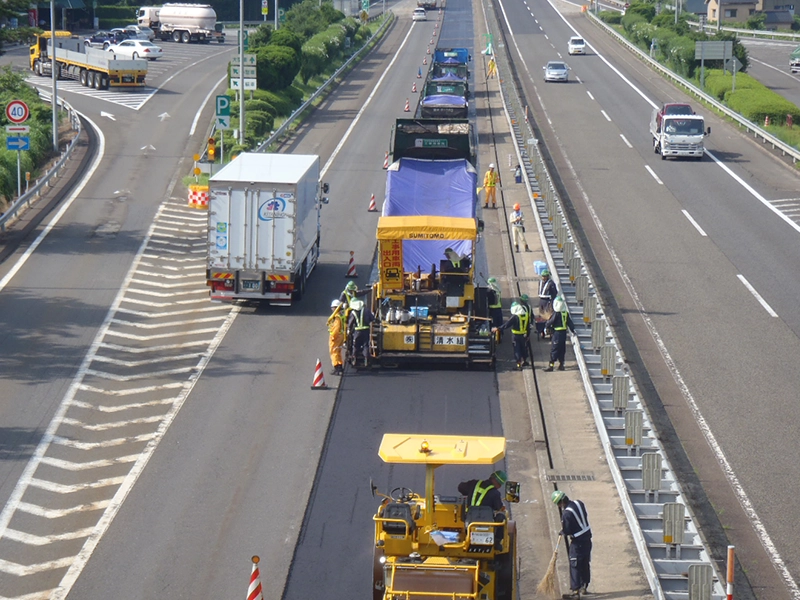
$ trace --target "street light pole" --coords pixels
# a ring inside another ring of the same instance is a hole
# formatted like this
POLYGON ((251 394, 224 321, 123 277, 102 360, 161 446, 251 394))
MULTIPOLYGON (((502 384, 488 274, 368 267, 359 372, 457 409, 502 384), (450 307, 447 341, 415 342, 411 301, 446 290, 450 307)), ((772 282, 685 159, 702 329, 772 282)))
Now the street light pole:
POLYGON ((244 0, 240 0, 240 17, 239 48, 239 88, 240 110, 239 144, 245 145, 245 116, 244 83, 244 37, 245 33, 244 26, 244 0))
POLYGON ((52 131, 53 149, 57 154, 59 150, 58 123, 57 74, 56 49, 55 24, 55 0, 50 0, 51 34, 52 49, 50 55, 52 82, 52 131))

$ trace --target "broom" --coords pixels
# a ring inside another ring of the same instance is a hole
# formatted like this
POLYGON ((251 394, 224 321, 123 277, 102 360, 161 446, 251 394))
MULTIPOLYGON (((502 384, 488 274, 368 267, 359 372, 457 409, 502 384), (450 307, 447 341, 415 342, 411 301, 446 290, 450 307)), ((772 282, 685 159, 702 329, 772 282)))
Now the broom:
POLYGON ((545 574, 537 587, 537 592, 544 595, 551 596, 554 594, 555 590, 556 563, 558 550, 562 536, 562 534, 559 534, 555 549, 545 574))

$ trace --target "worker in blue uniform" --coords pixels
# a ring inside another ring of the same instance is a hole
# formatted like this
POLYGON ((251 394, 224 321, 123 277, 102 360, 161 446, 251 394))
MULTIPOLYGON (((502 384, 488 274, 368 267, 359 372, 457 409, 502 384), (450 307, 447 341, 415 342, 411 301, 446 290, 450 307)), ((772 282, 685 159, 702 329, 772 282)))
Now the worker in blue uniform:
POLYGON ((570 567, 570 594, 565 594, 562 598, 573 598, 578 599, 583 595, 587 594, 587 589, 590 582, 590 567, 592 544, 592 532, 589 524, 587 511, 583 502, 579 500, 571 500, 563 491, 557 490, 551 494, 551 501, 558 506, 561 512, 562 535, 567 542, 570 567))
POLYGON ((558 369, 561 371, 565 370, 564 362, 566 350, 567 330, 574 332, 574 325, 568 312, 566 303, 561 297, 557 297, 553 303, 554 313, 546 323, 546 328, 552 331, 552 340, 549 366, 543 370, 551 373, 553 371, 555 362, 558 361, 559 365, 558 369))
POLYGON ((516 300, 511 307, 511 317, 502 325, 498 328, 493 328, 493 331, 511 329, 513 334, 512 339, 517 369, 519 370, 528 365, 527 346, 530 327, 530 315, 516 300))

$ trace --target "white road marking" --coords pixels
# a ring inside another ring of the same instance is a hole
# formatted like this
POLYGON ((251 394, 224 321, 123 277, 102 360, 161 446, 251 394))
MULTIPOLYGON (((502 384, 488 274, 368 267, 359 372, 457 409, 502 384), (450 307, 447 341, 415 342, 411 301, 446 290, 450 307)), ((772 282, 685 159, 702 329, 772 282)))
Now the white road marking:
POLYGON ((155 433, 143 434, 136 436, 106 440, 99 442, 81 442, 57 436, 53 436, 50 441, 54 444, 81 450, 92 450, 110 448, 133 443, 150 442, 159 434, 155 433))
POLYGON ((663 183, 653 170, 649 165, 645 165, 645 168, 655 180, 659 185, 663 185, 663 183))
POLYGON ((43 546, 59 541, 67 541, 76 539, 85 538, 89 536, 93 528, 90 527, 60 534, 54 534, 46 536, 42 536, 30 534, 10 529, 7 529, 4 537, 20 543, 28 545, 43 546))
POLYGON ((611 119, 604 109, 601 109, 601 113, 609 123, 610 121, 611 123, 611 119))
POLYGON ((111 466, 118 464, 131 463, 136 461, 139 457, 138 453, 133 455, 124 456, 111 459, 104 459, 86 462, 78 462, 70 461, 48 457, 42 458, 42 464, 69 471, 77 472, 92 469, 111 466))
POLYGON ((700 234, 702 236, 706 237, 707 235, 705 231, 704 231, 690 214, 687 210, 681 210, 684 215, 700 234))
POLYGON ((218 81, 216 85, 211 88, 201 104, 195 116, 191 125, 188 137, 192 137, 194 134, 201 115, 210 99, 212 95, 216 92, 218 87, 228 78, 227 73, 218 81))
POLYGON ((591 98, 589 99, 595 100, 594 96, 592 94, 589 90, 586 90, 587 95, 591 98))
POLYGON ((87 504, 79 505, 63 509, 58 509, 44 508, 33 504, 21 502, 18 506, 18 510, 36 516, 49 519, 55 519, 83 512, 88 512, 100 510, 104 510, 109 505, 109 501, 105 500, 87 504))
POLYGON ((629 142, 623 134, 620 134, 620 136, 624 143, 631 149, 633 148, 632 144, 629 142))
POLYGON ((68 567, 73 560, 72 556, 60 559, 28 565, 24 565, 0 559, 0 571, 21 577, 33 575, 46 571, 68 567))
POLYGON ((776 318, 779 316, 747 280, 743 275, 737 273, 737 277, 748 290, 756 299, 768 313, 772 317, 776 318))
POLYGON ((407 42, 413 30, 413 22, 412 26, 399 47, 396 51, 394 56, 378 80, 375 86, 338 144, 320 172, 320 179, 325 175, 344 145, 369 104, 370 104, 385 78, 400 55, 403 48, 407 42))

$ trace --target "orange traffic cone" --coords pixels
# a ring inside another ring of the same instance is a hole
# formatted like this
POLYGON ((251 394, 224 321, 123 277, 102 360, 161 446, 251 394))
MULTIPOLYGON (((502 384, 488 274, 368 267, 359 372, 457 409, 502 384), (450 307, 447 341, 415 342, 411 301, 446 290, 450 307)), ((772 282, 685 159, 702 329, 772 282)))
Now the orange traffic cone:
POLYGON ((377 212, 377 207, 375 198, 374 194, 372 194, 370 200, 368 210, 368 212, 377 212))
POLYGON ((424 57, 423 61, 423 65, 427 65, 427 57, 424 57))
POLYGON ((410 110, 409 99, 407 98, 405 103, 404 112, 409 112, 410 110))
POLYGON ((252 568, 249 586, 248 589, 247 600, 263 600, 262 587, 260 580, 260 574, 258 566, 260 559, 258 556, 252 556, 252 568))
MULTIPOLYGON (((432 38, 429 43, 429 45, 432 45, 434 42, 432 38)), ((428 54, 430 54, 430 50, 428 47, 428 54)))
POLYGON ((311 388, 312 390, 321 389, 326 389, 327 387, 326 382, 325 384, 322 365, 320 359, 316 359, 316 363, 314 377, 311 388))
POLYGON ((388 169, 389 165, 389 153, 387 150, 385 153, 385 157, 383 165, 383 169, 388 169))
POLYGON ((417 83, 413 82, 412 87, 412 93, 416 93, 417 91, 416 84, 417 83))
POLYGON ((346 276, 348 278, 356 278, 358 277, 354 260, 354 252, 350 250, 350 256, 348 270, 346 276))
POLYGON ((434 30, 432 35, 435 37, 436 35, 436 30, 434 30))

